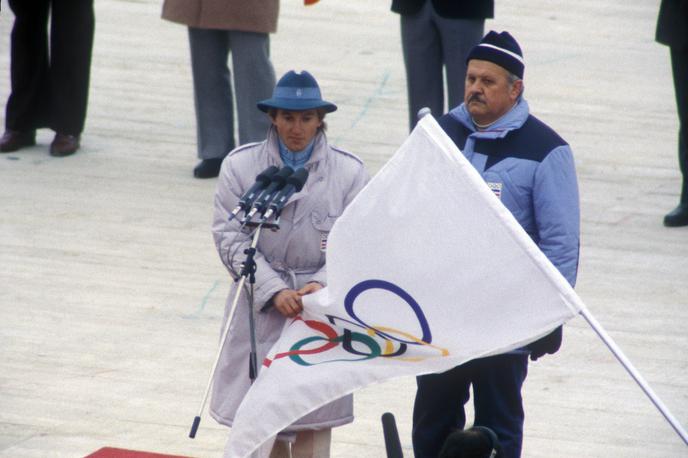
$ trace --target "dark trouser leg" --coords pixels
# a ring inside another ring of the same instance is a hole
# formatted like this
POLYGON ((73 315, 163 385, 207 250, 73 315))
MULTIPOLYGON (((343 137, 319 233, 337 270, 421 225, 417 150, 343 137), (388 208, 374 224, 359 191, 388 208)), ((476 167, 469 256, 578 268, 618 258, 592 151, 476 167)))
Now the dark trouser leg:
POLYGON ((496 433, 503 448, 505 458, 520 458, 523 435, 524 412, 522 404, 521 389, 527 374, 528 360, 528 354, 504 354, 472 361, 476 364, 473 382, 475 417, 475 425, 489 427, 496 433))
POLYGON ((675 48, 671 48, 671 56, 673 76, 679 121, 680 125, 679 134, 679 163, 683 178, 681 193, 681 203, 688 206, 688 50, 680 50, 675 48))
POLYGON ((435 117, 440 116, 444 111, 444 91, 442 53, 440 38, 438 31, 432 20, 432 8, 430 2, 427 2, 420 12, 413 15, 401 15, 401 30, 402 46, 407 78, 407 88, 409 111, 409 119, 410 131, 417 124, 417 111, 424 107, 429 107, 435 117))
POLYGON ((469 397, 470 373, 470 362, 440 374, 431 374, 417 377, 418 387, 415 400, 413 415, 413 430, 412 435, 415 458, 436 458, 447 436, 455 429, 462 429, 465 424, 465 418, 464 405, 469 397))
POLYGON ((10 0, 9 4, 15 15, 15 20, 11 36, 11 93, 7 101, 5 122, 7 130, 28 131, 47 125, 50 102, 47 32, 47 25, 49 10, 49 0, 10 0))
POLYGON ((82 132, 86 116, 89 86, 91 58, 95 23, 93 7, 93 0, 53 0, 51 23, 51 48, 50 73, 52 98, 50 127, 57 132, 77 136, 82 132))
POLYGON ((443 56, 443 61, 445 66, 448 98, 448 108, 452 109, 460 105, 464 100, 465 79, 467 66, 466 59, 472 48, 479 43, 483 36, 484 24, 484 19, 455 19, 443 18, 436 14, 435 20, 441 36, 443 56))

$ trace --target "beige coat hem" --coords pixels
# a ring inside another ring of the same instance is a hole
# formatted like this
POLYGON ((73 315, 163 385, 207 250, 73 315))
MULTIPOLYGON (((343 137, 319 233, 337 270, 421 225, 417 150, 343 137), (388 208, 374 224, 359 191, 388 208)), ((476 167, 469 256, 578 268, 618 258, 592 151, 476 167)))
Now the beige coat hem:
MULTIPOLYGON (((319 430, 337 427, 347 424, 352 423, 354 419, 353 414, 340 418, 323 421, 318 421, 317 423, 293 424, 289 426, 282 431, 284 433, 293 433, 302 431, 319 430)), ((221 424, 231 428, 233 424, 233 418, 226 418, 209 408, 209 413, 214 420, 221 424)))
POLYGON ((261 33, 274 33, 277 29, 279 10, 279 0, 165 0, 162 9, 162 19, 196 28, 226 30, 261 33))

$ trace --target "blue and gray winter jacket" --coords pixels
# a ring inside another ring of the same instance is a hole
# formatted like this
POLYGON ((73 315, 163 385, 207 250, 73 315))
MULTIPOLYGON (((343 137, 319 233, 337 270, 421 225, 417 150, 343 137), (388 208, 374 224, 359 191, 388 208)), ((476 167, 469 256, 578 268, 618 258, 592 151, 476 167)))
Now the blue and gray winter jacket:
POLYGON ((477 131, 468 112, 463 104, 440 118, 438 122, 534 241, 548 258, 571 284, 575 285, 577 270, 579 246, 579 206, 577 180, 572 152, 568 144, 548 126, 530 114, 527 102, 521 99, 509 112, 484 131, 477 131))
MULTIPOLYGON (((579 250, 579 205, 577 181, 572 151, 567 143, 549 127, 530 114, 527 102, 522 97, 511 110, 485 130, 477 131, 463 103, 437 121, 480 174, 491 189, 496 194, 551 262, 573 286, 576 281, 579 250)), ((558 349, 561 341, 561 329, 555 335, 543 341, 545 352, 552 353, 558 349)))

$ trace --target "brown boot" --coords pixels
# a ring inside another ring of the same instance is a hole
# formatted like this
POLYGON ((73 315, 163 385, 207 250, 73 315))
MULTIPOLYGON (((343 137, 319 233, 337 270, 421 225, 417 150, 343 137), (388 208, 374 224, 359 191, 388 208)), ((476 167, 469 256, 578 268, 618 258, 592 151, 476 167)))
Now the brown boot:
POLYGON ((24 132, 11 130, 7 129, 0 139, 0 152, 13 152, 22 148, 35 145, 35 131, 28 131, 24 132))
POLYGON ((56 157, 62 157, 70 155, 76 152, 79 148, 79 136, 68 135, 66 134, 56 133, 53 141, 50 147, 50 155, 56 157))

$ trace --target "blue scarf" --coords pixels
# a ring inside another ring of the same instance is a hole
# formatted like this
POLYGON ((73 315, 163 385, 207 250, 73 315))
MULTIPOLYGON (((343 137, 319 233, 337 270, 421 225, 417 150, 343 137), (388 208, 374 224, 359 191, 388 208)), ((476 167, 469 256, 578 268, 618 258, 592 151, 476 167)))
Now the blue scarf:
POLYGON ((314 148, 315 136, 308 145, 303 150, 294 152, 289 150, 283 142, 281 138, 279 138, 279 150, 280 156, 284 164, 296 170, 299 168, 303 168, 310 158, 314 148))

